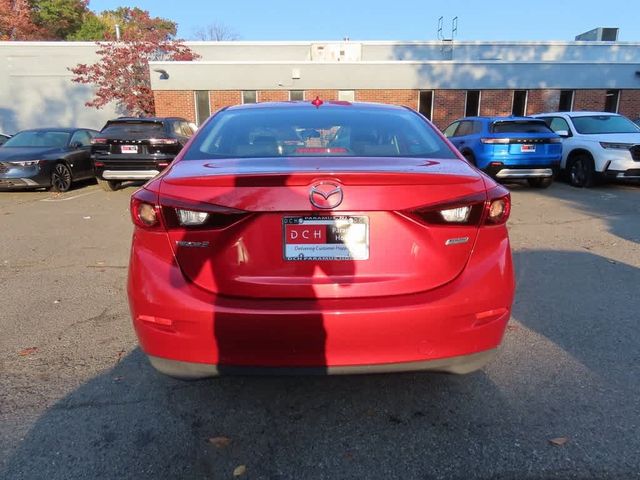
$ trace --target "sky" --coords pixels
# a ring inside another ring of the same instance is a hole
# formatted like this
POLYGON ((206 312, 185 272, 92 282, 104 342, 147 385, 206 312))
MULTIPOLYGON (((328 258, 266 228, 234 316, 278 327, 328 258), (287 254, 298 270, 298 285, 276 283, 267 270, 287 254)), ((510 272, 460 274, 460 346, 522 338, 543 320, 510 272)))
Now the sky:
POLYGON ((443 0, 439 1, 423 0, 315 0, 184 0, 180 2, 173 0, 90 0, 90 7, 96 12, 121 6, 136 6, 149 11, 152 15, 168 18, 178 23, 178 36, 183 39, 192 39, 196 30, 213 23, 225 24, 238 34, 241 40, 251 41, 268 40, 340 40, 347 36, 352 40, 436 40, 438 19, 442 15, 445 36, 450 37, 452 19, 458 16, 457 40, 535 41, 554 40, 573 40, 576 35, 597 27, 620 27, 620 41, 640 41, 640 0, 443 0))

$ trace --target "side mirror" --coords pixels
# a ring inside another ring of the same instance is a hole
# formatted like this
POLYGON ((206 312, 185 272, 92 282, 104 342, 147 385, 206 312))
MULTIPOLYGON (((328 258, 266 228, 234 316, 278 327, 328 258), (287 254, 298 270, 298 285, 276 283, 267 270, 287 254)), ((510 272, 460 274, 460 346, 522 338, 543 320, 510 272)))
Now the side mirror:
POLYGON ((566 130, 559 130, 555 132, 558 135, 563 138, 567 138, 570 137, 570 132, 566 130))
POLYGON ((78 149, 83 147, 83 145, 81 142, 78 141, 70 143, 69 147, 72 149, 78 149))

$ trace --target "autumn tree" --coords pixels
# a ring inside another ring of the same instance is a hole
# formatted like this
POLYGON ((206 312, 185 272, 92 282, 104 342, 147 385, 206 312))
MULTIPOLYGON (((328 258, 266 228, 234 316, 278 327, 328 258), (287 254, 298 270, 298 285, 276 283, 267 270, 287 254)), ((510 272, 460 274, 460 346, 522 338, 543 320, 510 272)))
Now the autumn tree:
POLYGON ((0 40, 38 40, 46 38, 46 31, 36 24, 33 17, 31 3, 27 0, 0 0, 0 40))
POLYGON ((85 104, 99 109, 111 102, 116 102, 123 111, 130 115, 153 115, 155 111, 154 101, 150 83, 149 62, 162 60, 189 61, 199 57, 180 41, 175 40, 176 23, 163 19, 150 17, 149 13, 137 8, 120 8, 114 12, 113 21, 119 22, 121 33, 121 40, 116 42, 111 31, 107 34, 112 41, 98 43, 99 61, 92 65, 80 64, 70 70, 74 73, 73 82, 92 85, 96 88, 94 98, 85 104))

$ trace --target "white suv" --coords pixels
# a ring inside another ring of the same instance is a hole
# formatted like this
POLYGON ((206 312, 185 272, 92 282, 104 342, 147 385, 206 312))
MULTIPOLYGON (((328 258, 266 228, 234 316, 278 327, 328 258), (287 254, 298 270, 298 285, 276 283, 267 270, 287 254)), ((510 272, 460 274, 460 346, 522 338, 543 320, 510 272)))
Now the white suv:
POLYGON ((625 117, 617 114, 602 112, 557 112, 533 115, 533 117, 543 119, 551 129, 563 138, 563 155, 560 167, 566 174, 571 184, 577 187, 591 187, 597 178, 640 179, 640 127, 625 117))

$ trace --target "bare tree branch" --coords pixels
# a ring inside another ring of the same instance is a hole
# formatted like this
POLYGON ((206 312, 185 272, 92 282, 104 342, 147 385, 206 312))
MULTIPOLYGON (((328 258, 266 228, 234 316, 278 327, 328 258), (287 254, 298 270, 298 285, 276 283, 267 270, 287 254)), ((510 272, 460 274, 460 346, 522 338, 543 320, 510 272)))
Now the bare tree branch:
POLYGON ((203 27, 196 29, 193 34, 194 40, 211 41, 235 41, 240 39, 239 34, 226 24, 216 22, 203 27))

